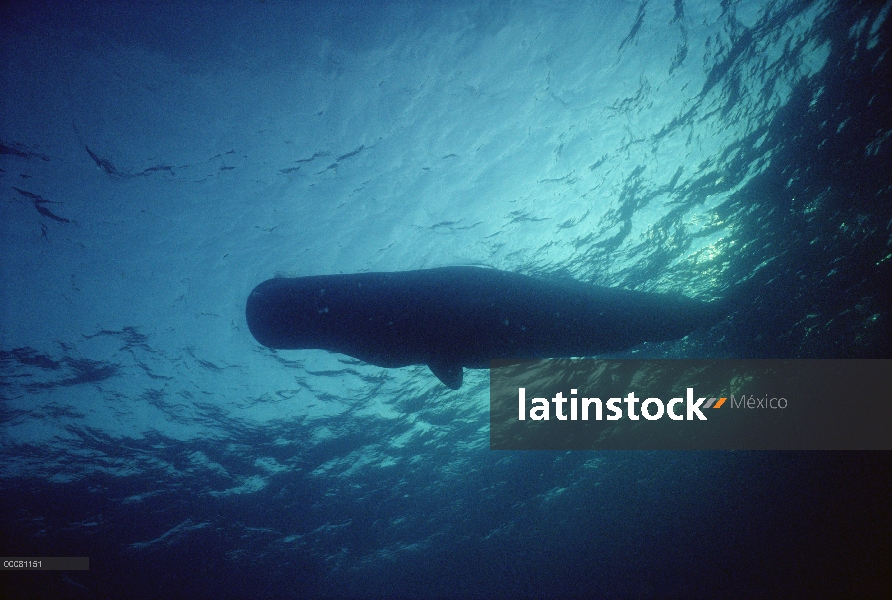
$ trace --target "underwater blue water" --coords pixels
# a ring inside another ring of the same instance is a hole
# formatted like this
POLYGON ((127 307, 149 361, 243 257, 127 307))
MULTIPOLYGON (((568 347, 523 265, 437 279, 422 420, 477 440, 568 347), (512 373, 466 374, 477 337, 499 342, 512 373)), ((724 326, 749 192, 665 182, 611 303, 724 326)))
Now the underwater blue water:
POLYGON ((90 571, 0 574, 0 595, 12 598, 596 597, 631 598, 889 597, 892 466, 889 453, 673 452, 490 452, 487 371, 466 371, 462 389, 449 391, 423 366, 386 370, 322 350, 271 351, 254 341, 244 321, 244 302, 254 285, 277 274, 292 276, 474 265, 711 300, 738 294, 739 308, 718 325, 672 342, 639 346, 620 357, 890 358, 892 194, 889 2, 640 2, 352 2, 86 3, 13 1, 0 10, 0 554, 7 556, 90 556, 90 571))

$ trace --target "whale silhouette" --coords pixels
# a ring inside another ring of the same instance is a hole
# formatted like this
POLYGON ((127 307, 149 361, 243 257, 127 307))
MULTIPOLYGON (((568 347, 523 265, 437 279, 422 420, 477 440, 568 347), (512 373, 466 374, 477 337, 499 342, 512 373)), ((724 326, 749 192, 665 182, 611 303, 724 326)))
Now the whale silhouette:
POLYGON ((479 267, 449 267, 401 272, 384 272, 269 279, 256 286, 246 302, 246 319, 252 335, 263 345, 275 349, 321 349, 344 354, 386 369, 424 363, 449 389, 461 388, 464 368, 488 368, 491 359, 529 359, 588 356, 624 350, 645 342, 657 342, 681 338, 697 328, 712 325, 724 315, 719 302, 708 303, 673 294, 661 294, 600 287, 572 280, 541 278, 479 267))

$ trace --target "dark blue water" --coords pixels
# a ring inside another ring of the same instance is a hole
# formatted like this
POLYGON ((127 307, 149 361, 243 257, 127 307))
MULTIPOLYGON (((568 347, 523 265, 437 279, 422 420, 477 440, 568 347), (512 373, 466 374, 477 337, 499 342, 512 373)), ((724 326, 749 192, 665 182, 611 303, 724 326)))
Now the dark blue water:
POLYGON ((255 284, 276 274, 296 276, 478 264, 530 274, 556 274, 605 285, 710 299, 736 297, 735 310, 723 322, 678 341, 637 347, 623 356, 705 357, 889 358, 892 277, 890 3, 643 2, 631 3, 222 3, 207 5, 12 2, 0 12, 0 187, 0 308, 0 554, 7 556, 90 556, 89 572, 0 573, 3 598, 605 597, 636 598, 888 597, 892 488, 890 453, 670 452, 490 452, 487 372, 470 371, 461 390, 449 391, 423 366, 386 370, 323 351, 270 351, 255 343, 244 321, 244 301, 255 284))

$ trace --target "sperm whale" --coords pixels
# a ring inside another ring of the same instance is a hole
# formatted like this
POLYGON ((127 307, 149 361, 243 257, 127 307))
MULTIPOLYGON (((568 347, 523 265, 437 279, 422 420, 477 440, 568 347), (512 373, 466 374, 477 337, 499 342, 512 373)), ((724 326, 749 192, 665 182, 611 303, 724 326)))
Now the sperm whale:
POLYGON ((699 327, 712 325, 723 316, 718 302, 708 303, 674 294, 659 294, 596 286, 573 280, 543 278, 479 267, 448 267, 400 272, 379 272, 270 279, 255 286, 246 303, 246 321, 253 336, 260 344, 273 349, 321 349, 344 354, 387 369, 424 363, 449 389, 461 388, 464 368, 488 368, 491 359, 527 359, 590 356, 628 349, 644 342, 657 342, 681 338, 699 327))

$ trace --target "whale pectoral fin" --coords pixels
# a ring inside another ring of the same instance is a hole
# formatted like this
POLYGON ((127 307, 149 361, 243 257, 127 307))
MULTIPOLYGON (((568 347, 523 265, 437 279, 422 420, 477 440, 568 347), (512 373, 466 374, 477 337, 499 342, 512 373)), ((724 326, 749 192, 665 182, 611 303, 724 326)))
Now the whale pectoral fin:
POLYGON ((445 361, 430 361, 428 365, 432 373, 445 385, 451 389, 456 390, 461 387, 463 380, 463 366, 451 362, 445 361))

